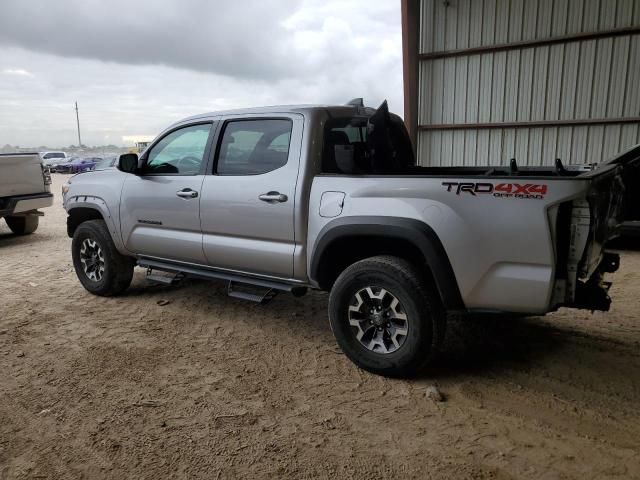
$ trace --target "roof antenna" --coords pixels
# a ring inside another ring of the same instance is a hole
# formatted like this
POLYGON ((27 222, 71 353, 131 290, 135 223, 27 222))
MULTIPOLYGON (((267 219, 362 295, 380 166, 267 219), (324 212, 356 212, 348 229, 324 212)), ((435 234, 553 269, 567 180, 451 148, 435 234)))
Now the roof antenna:
POLYGON ((359 107, 363 108, 364 106, 363 98, 354 98, 345 105, 359 107))

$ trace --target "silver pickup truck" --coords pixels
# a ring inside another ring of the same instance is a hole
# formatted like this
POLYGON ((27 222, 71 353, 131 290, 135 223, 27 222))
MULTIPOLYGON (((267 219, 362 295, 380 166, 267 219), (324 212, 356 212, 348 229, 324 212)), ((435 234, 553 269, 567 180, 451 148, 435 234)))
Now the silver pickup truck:
POLYGON ((443 337, 447 312, 513 312, 542 315, 563 306, 607 311, 610 301, 604 275, 618 269, 619 257, 603 249, 638 203, 638 193, 626 187, 639 178, 640 146, 591 170, 565 167, 557 160, 554 167, 520 168, 514 160, 508 166, 439 168, 418 167, 403 121, 389 112, 385 103, 377 111, 354 102, 346 106, 274 107, 203 114, 176 123, 160 134, 139 158, 134 153, 120 156, 118 170, 84 173, 72 178, 63 190, 74 264, 79 280, 88 291, 97 295, 117 295, 129 286, 135 265, 146 268, 148 277, 159 282, 168 271, 177 278, 187 276, 228 281, 230 295, 263 302, 279 290, 301 295, 309 288, 329 291, 329 320, 337 341, 348 357, 365 370, 386 375, 409 375, 432 359, 443 337))
POLYGON ((37 153, 0 154, 0 218, 4 218, 8 226, 14 234, 23 235, 32 233, 37 229, 39 222, 39 217, 43 214, 37 210, 53 205, 53 196, 50 191, 51 178, 48 170, 37 153))

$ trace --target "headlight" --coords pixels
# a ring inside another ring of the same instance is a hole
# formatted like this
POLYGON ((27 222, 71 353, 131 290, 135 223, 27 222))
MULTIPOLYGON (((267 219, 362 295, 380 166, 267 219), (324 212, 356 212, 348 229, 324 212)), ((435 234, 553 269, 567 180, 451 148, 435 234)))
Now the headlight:
POLYGON ((69 183, 66 183, 62 185, 62 194, 63 196, 67 194, 69 190, 70 186, 69 183))

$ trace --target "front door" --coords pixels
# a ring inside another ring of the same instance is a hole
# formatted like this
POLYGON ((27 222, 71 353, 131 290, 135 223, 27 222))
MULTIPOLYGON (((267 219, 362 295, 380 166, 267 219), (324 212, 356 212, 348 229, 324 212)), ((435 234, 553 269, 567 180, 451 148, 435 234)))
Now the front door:
POLYGON ((292 279, 295 244, 294 219, 295 195, 302 136, 303 118, 298 115, 284 115, 280 118, 255 116, 248 118, 227 118, 221 128, 213 174, 205 177, 201 205, 201 221, 203 232, 203 246, 206 257, 211 266, 245 272, 292 279))
POLYGON ((139 255, 202 264, 206 263, 202 247, 202 232, 200 226, 200 206, 205 164, 209 152, 212 123, 204 123, 177 128, 165 135, 146 152, 143 158, 143 166, 139 175, 130 175, 123 187, 120 211, 123 240, 127 250, 139 255))

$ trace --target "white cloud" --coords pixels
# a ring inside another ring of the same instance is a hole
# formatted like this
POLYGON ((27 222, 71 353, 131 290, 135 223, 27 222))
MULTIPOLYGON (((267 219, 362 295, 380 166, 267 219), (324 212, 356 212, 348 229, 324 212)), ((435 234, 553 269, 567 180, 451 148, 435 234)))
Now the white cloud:
POLYGON ((65 146, 76 142, 74 100, 79 102, 83 141, 88 144, 104 144, 106 137, 115 141, 127 135, 154 135, 169 124, 185 116, 209 111, 250 106, 303 103, 343 103, 361 95, 373 107, 388 97, 391 109, 402 115, 402 75, 399 1, 395 0, 295 0, 212 2, 205 0, 136 1, 134 11, 123 7, 125 0, 105 2, 85 2, 61 0, 48 7, 31 8, 34 2, 3 0, 0 4, 0 66, 32 75, 0 74, 0 144, 65 146), (21 24, 21 29, 12 28, 10 24, 21 24))
POLYGON ((28 71, 24 69, 18 68, 13 69, 9 68, 7 68, 2 70, 2 73, 8 75, 12 75, 29 77, 33 77, 33 74, 28 71))

